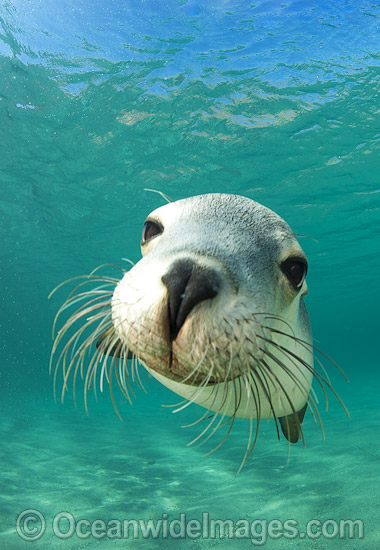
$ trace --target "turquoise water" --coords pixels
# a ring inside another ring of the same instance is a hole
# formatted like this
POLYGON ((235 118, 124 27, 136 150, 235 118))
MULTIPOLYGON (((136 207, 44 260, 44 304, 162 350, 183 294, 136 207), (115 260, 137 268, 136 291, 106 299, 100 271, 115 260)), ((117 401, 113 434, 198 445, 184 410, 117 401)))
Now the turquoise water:
MULTIPOLYGON (((170 548, 179 543, 175 536, 139 538, 56 536, 51 521, 62 510, 78 521, 141 519, 176 519, 199 520, 204 512, 218 520, 297 520, 302 531, 309 520, 362 519, 365 539, 268 537, 265 549, 378 549, 380 492, 378 313, 379 309, 380 207, 379 148, 380 134, 380 7, 372 2, 245 2, 235 1, 97 2, 84 1, 29 2, 22 0, 0 3, 0 45, 1 295, 0 549, 9 550, 32 547, 16 533, 16 517, 27 508, 39 511, 46 519, 46 531, 33 548, 170 548), (326 441, 308 413, 305 419, 306 449, 300 443, 289 450, 286 440, 277 441, 273 423, 263 424, 253 456, 236 478, 248 427, 239 420, 230 439, 214 454, 204 457, 210 446, 186 446, 199 432, 198 427, 180 429, 198 418, 201 409, 193 406, 175 415, 162 406, 179 400, 145 374, 146 394, 137 388, 133 408, 118 393, 115 397, 124 422, 115 413, 108 393, 90 401, 88 417, 81 401, 54 404, 52 381, 48 374, 52 321, 65 293, 46 298, 56 284, 108 262, 126 266, 122 259, 138 260, 141 228, 147 214, 165 201, 145 188, 157 189, 175 199, 206 192, 227 192, 245 195, 277 211, 299 235, 309 259, 307 304, 317 344, 342 367, 350 380, 349 384, 331 367, 331 379, 350 411, 349 419, 332 395, 328 412, 322 412, 326 441)), ((251 539, 187 537, 180 542, 185 549, 252 548, 251 539)), ((68 520, 62 521, 62 531, 69 530, 68 520)))

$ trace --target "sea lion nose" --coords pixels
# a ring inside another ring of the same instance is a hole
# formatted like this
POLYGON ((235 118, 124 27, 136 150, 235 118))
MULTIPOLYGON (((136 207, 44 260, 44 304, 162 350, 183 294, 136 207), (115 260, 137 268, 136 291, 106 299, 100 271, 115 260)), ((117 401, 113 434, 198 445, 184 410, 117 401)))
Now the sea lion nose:
POLYGON ((215 297, 218 293, 220 286, 220 279, 216 271, 208 267, 198 265, 190 259, 182 259, 174 262, 168 271, 162 278, 162 280, 168 290, 169 298, 169 321, 170 325, 171 339, 175 340, 186 318, 194 307, 196 305, 202 301, 215 297))

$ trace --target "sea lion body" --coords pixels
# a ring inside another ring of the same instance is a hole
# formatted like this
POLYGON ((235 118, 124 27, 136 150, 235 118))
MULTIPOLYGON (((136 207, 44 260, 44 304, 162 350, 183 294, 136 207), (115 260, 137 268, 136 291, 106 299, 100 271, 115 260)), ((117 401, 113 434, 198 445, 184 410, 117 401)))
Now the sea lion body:
POLYGON ((205 408, 203 414, 194 424, 206 425, 194 440, 207 439, 225 427, 227 432, 218 447, 226 440, 237 417, 249 419, 247 443, 241 466, 246 462, 256 442, 261 419, 274 419, 278 437, 281 429, 288 441, 295 443, 303 437, 302 422, 308 407, 324 434, 317 400, 311 388, 314 378, 327 398, 326 388, 331 390, 349 414, 342 401, 332 386, 321 360, 317 359, 320 370, 314 368, 313 359, 316 350, 325 360, 329 358, 313 346, 310 324, 304 301, 308 288, 306 283, 307 263, 306 257, 295 235, 286 222, 271 210, 245 197, 223 194, 205 194, 169 203, 153 211, 144 222, 141 244, 142 259, 119 279, 100 273, 98 269, 83 277, 58 311, 54 324, 72 307, 77 308, 66 320, 56 336, 51 357, 55 389, 58 372, 63 375, 62 402, 72 379, 75 399, 75 384, 80 374, 84 380, 84 398, 87 411, 87 393, 90 388, 103 390, 105 384, 109 383, 112 401, 119 416, 112 388, 114 379, 127 399, 132 402, 133 384, 141 385, 138 364, 142 364, 150 374, 166 387, 186 399, 179 409, 193 402, 205 408))

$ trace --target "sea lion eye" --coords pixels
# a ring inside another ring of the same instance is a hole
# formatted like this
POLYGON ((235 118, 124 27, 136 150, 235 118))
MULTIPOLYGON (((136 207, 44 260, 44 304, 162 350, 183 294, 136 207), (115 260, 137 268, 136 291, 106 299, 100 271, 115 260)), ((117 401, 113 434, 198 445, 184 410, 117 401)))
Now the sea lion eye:
POLYGON ((306 276, 308 267, 307 263, 305 259, 300 257, 289 257, 281 263, 280 267, 283 272, 284 273, 295 290, 299 290, 302 286, 306 276))
POLYGON ((156 236, 161 234, 163 231, 163 227, 158 223, 151 220, 147 220, 144 224, 142 235, 141 242, 142 245, 146 243, 156 236))

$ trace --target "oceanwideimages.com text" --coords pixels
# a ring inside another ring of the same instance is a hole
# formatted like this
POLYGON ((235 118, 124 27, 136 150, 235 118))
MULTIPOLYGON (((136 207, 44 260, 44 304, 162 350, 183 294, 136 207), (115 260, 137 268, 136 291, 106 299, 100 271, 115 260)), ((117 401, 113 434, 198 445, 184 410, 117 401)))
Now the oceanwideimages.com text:
POLYGON ((170 539, 208 539, 225 538, 250 540, 254 546, 264 546, 269 539, 274 540, 283 538, 289 540, 301 539, 314 540, 321 538, 326 539, 364 539, 364 522, 359 519, 329 519, 322 521, 318 519, 313 519, 309 521, 302 527, 296 519, 288 519, 284 521, 277 519, 268 520, 264 519, 240 519, 236 520, 228 519, 212 519, 207 511, 203 513, 201 519, 190 519, 187 514, 182 513, 177 517, 170 518, 166 512, 158 519, 109 519, 111 520, 78 518, 66 511, 59 512, 48 522, 43 514, 39 510, 29 509, 19 513, 16 522, 16 529, 19 536, 26 541, 40 540, 50 529, 52 535, 61 540, 75 538, 82 539, 170 539))

